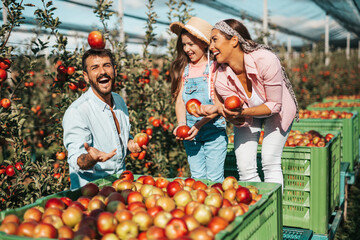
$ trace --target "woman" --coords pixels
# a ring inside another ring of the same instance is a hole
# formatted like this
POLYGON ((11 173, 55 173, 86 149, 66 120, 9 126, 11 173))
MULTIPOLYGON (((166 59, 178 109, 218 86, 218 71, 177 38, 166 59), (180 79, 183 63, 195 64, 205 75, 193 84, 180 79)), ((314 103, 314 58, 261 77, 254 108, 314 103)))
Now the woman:
POLYGON ((196 115, 206 116, 217 112, 234 124, 234 145, 240 179, 242 181, 261 181, 257 172, 257 150, 259 137, 264 123, 264 139, 262 145, 262 163, 265 181, 283 184, 283 178, 281 166, 281 155, 294 118, 297 114, 297 102, 290 83, 282 66, 277 56, 272 52, 270 47, 253 42, 246 27, 238 21, 233 19, 229 19, 216 23, 212 31, 210 49, 216 58, 217 68, 215 75, 215 88, 218 100, 214 106, 202 105, 196 115), (238 96, 244 103, 240 108, 230 111, 224 107, 223 102, 229 96, 238 96))

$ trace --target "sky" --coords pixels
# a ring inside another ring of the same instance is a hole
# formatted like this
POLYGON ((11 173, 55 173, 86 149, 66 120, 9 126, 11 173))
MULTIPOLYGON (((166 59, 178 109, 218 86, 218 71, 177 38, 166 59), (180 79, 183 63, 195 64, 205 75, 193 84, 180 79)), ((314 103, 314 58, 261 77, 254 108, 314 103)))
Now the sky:
MULTIPOLYGON (((279 25, 308 36, 313 36, 320 37, 324 33, 325 13, 310 0, 267 0, 268 8, 269 22, 279 25)), ((59 0, 53 0, 53 3, 56 8, 55 15, 64 23, 91 26, 95 29, 101 27, 100 21, 92 11, 92 9, 59 0)), ((192 3, 188 2, 192 7, 191 15, 202 18, 213 25, 218 21, 229 18, 234 18, 242 21, 249 30, 253 38, 256 38, 256 31, 263 27, 259 24, 241 19, 237 16, 231 15, 196 2, 192 3)), ((251 15, 259 18, 263 18, 263 0, 221 0, 221 3, 227 4, 240 12, 243 11, 251 15)), ((146 17, 148 0, 122 0, 123 8, 125 13, 142 17, 146 17)), ((299 46, 310 43, 303 39, 271 30, 271 39, 274 43, 287 45, 290 40, 292 46, 299 46)), ((144 35, 146 22, 128 17, 124 17, 124 28, 126 32, 144 35)), ((165 22, 170 22, 167 18, 167 13, 169 10, 166 4, 168 0, 155 0, 155 10, 158 16, 157 20, 165 22)), ((10 39, 10 43, 20 47, 26 46, 33 35, 28 33, 15 32, 10 39)), ((75 38, 69 37, 68 49, 71 50, 84 44, 86 47, 86 38, 88 33, 78 33, 74 31, 68 31, 62 30, 59 32, 74 34, 78 34, 83 37, 75 38)), ((171 37, 176 37, 173 34, 169 36, 167 32, 168 26, 161 24, 156 24, 154 32, 160 37, 167 39, 171 37)), ((334 20, 330 19, 330 29, 337 32, 338 37, 345 37, 346 31, 337 24, 334 20)), ((142 51, 143 46, 139 44, 128 44, 127 51, 138 53, 142 51)), ((36 8, 25 7, 24 17, 28 16, 33 17, 33 13, 36 8)), ((113 29, 116 25, 117 19, 114 15, 108 22, 109 27, 113 29)), ((95 5, 95 0, 73 0, 77 2, 95 5)), ((32 3, 41 6, 41 0, 24 0, 24 3, 32 3)), ((112 10, 118 10, 118 0, 114 0, 112 10)), ((154 51, 165 51, 164 47, 151 50, 154 51)), ((22 26, 21 28, 26 29, 33 28, 33 26, 22 26)))

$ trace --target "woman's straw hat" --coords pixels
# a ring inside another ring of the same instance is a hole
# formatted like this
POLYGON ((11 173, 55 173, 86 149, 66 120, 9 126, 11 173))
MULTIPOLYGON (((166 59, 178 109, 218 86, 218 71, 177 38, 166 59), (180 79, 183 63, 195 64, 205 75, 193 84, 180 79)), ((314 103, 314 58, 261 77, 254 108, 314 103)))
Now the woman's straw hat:
POLYGON ((209 45, 210 44, 211 32, 213 26, 204 20, 200 18, 196 17, 192 17, 185 25, 181 22, 177 22, 171 23, 170 28, 170 30, 174 33, 179 36, 179 33, 180 35, 182 29, 184 29, 194 36, 201 40, 209 45))

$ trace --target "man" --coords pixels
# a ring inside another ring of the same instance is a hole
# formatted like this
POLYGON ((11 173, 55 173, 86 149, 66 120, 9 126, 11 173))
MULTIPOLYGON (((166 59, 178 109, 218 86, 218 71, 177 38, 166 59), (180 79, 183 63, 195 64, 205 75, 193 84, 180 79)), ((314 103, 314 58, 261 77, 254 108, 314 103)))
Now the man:
POLYGON ((70 172, 71 185, 71 189, 75 189, 84 185, 88 182, 111 174, 120 173, 125 169, 125 163, 124 159, 128 150, 131 152, 140 152, 141 148, 130 137, 130 127, 128 111, 127 107, 122 97, 112 91, 117 74, 112 54, 109 50, 103 49, 90 49, 84 53, 82 60, 84 78, 86 82, 90 84, 89 90, 70 105, 66 111, 63 119, 64 141, 64 145, 68 152, 68 160, 70 172))

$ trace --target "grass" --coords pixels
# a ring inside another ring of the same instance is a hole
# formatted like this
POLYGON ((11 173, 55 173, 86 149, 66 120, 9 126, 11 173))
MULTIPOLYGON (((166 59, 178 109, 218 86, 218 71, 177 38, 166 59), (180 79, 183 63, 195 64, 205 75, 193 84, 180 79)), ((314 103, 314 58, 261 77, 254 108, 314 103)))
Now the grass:
POLYGON ((360 178, 358 175, 356 181, 355 179, 355 184, 354 184, 349 187, 348 196, 347 221, 346 222, 342 222, 336 233, 335 240, 360 240, 360 178))

